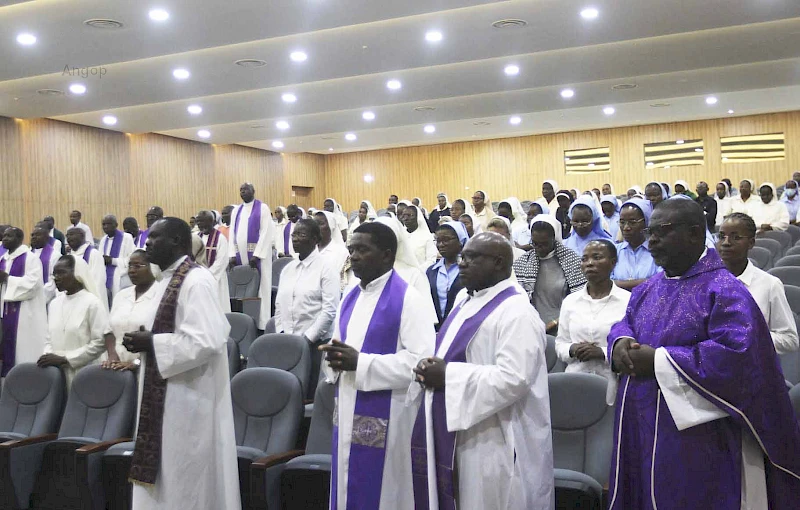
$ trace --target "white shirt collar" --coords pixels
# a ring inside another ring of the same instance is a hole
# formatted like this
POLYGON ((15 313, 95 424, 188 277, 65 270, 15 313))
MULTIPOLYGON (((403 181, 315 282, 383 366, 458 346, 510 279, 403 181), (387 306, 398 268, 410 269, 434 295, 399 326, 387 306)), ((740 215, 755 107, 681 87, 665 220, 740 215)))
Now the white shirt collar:
POLYGON ((319 256, 319 252, 318 248, 314 248, 314 249, 304 260, 300 260, 298 256, 298 259, 299 265, 306 267, 313 263, 319 256))
POLYGON ((736 278, 743 283, 748 287, 750 287, 756 272, 755 267, 749 259, 744 271, 736 278))
POLYGON ((366 285, 366 287, 361 287, 362 292, 366 293, 370 293, 378 291, 383 289, 389 278, 393 272, 393 270, 386 271, 387 272, 366 285))
POLYGON ((483 289, 476 291, 470 296, 473 298, 477 298, 492 297, 505 289, 510 286, 515 284, 514 280, 510 277, 506 279, 499 282, 493 286, 483 289))

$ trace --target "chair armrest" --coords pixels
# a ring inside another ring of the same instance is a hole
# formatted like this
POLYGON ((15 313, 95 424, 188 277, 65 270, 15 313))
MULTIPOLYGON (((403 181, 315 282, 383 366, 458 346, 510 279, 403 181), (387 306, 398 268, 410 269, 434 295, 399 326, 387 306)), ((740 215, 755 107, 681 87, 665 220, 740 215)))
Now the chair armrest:
POLYGON ((290 460, 305 454, 305 450, 292 450, 289 451, 271 455, 257 459, 251 465, 251 470, 265 470, 270 467, 288 462, 290 460))
POLYGON ((79 448, 75 451, 77 455, 88 455, 104 451, 113 446, 120 443, 133 441, 133 438, 116 438, 118 439, 111 440, 89 445, 79 448))
POLYGON ((56 433, 42 435, 30 437, 23 439, 8 441, 0 444, 0 449, 10 449, 29 445, 39 443, 52 441, 58 438, 56 433))
POLYGON ((278 498, 276 491, 277 480, 284 464, 290 460, 304 454, 305 450, 293 450, 276 454, 256 459, 250 466, 250 498, 251 510, 278 510, 271 508, 269 502, 278 498))
POLYGON ((242 298, 233 298, 243 302, 252 301, 259 301, 262 299, 258 297, 246 297, 242 298))

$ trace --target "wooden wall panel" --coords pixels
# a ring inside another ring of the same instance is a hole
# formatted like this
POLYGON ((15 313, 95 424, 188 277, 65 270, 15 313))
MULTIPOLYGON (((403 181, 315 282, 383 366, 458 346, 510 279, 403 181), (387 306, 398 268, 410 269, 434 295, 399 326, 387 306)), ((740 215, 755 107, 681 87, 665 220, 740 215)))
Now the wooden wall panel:
POLYGON ((291 186, 299 186, 312 188, 307 201, 314 207, 321 209, 326 196, 325 191, 325 162, 326 156, 315 154, 304 153, 300 154, 282 154, 285 181, 287 193, 283 196, 281 206, 296 202, 292 195, 291 186))
POLYGON ((409 199, 419 194, 427 208, 434 206, 436 193, 444 190, 451 199, 471 197, 474 190, 484 189, 494 202, 512 195, 524 200, 540 197, 542 180, 555 179, 563 189, 574 187, 584 190, 610 182, 620 194, 633 184, 643 185, 654 180, 672 183, 681 178, 692 184, 704 179, 712 186, 725 176, 737 182, 750 177, 759 183, 766 181, 781 184, 800 168, 800 111, 774 114, 566 133, 340 154, 326 156, 326 190, 350 211, 363 199, 369 199, 378 207, 384 207, 391 192, 409 199), (720 136, 786 132, 787 154, 784 161, 723 165, 720 154, 720 136), (697 138, 704 139, 706 158, 703 166, 650 170, 644 166, 644 143, 697 138), (564 173, 564 150, 591 148, 610 146, 612 171, 603 173, 577 175, 564 173), (365 183, 364 174, 373 175, 374 182, 365 183))

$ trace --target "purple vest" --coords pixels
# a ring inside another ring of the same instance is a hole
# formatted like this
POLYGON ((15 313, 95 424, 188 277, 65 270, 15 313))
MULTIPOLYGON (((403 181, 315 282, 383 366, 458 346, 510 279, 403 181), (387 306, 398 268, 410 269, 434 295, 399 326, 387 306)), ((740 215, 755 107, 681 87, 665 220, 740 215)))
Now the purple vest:
MULTIPOLYGON (((347 510, 379 509, 388 433, 392 390, 376 391, 357 391, 348 469, 347 510)), ((360 352, 383 355, 396 353, 404 299, 408 285, 393 269, 372 315, 360 352)), ((349 321, 361 290, 360 286, 355 286, 343 300, 339 317, 339 329, 342 343, 346 343, 349 321)), ((332 473, 331 480, 331 508, 336 509, 338 498, 337 482, 338 448, 338 411, 334 417, 332 473)))
MULTIPOLYGON (((118 258, 119 256, 124 234, 121 230, 117 230, 111 244, 109 255, 112 258, 118 258)), ((116 267, 112 265, 105 266, 106 272, 106 289, 112 289, 114 274, 116 267)), ((103 253, 105 253, 109 241, 109 237, 105 237, 103 243, 103 253)))
MULTIPOLYGON (((253 203, 252 210, 248 219, 247 236, 247 249, 248 259, 252 258, 254 251, 259 239, 261 216, 261 208, 262 202, 256 199, 253 203)), ((233 241, 236 245, 238 237, 237 235, 241 216, 242 205, 236 212, 236 217, 234 225, 234 232, 233 241)), ((237 244, 236 249, 236 264, 241 265, 242 261, 238 246, 237 244)))
MULTIPOLYGON (((10 370, 15 366, 15 361, 17 334, 19 319, 19 315, 21 303, 17 301, 5 301, 3 304, 3 312, 2 325, 3 339, 1 351, 2 353, 2 371, 0 371, 0 376, 5 377, 10 370)), ((25 273, 25 266, 28 252, 15 258, 8 273, 10 277, 23 277, 25 273)), ((7 267, 7 260, 4 259, 0 261, 0 271, 6 271, 7 267)))

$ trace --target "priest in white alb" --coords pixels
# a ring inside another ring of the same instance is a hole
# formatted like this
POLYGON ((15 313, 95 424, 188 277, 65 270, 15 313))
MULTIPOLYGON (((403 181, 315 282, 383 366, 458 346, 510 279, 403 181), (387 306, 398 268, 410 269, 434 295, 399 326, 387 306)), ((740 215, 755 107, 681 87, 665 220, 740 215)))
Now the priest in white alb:
POLYGON ((391 229, 381 223, 364 223, 356 229, 349 241, 352 269, 361 282, 344 295, 335 322, 332 343, 319 347, 327 353, 323 369, 328 382, 338 384, 338 395, 334 420, 334 435, 330 509, 413 510, 410 437, 417 409, 405 405, 406 390, 412 379, 412 369, 421 358, 432 355, 434 344, 433 322, 418 319, 428 313, 423 304, 429 297, 421 295, 393 270, 397 241, 391 229))
POLYGON ((98 245, 103 257, 106 275, 105 287, 112 298, 120 291, 120 280, 123 274, 127 273, 127 263, 128 259, 135 249, 133 237, 129 234, 118 229, 118 221, 114 215, 106 215, 102 221, 102 228, 105 234, 98 245))
POLYGON ((5 377, 10 369, 17 364, 36 362, 43 351, 47 332, 47 317, 41 260, 23 244, 24 235, 21 229, 14 227, 8 227, 2 235, 2 245, 6 251, 0 258, 0 314, 2 325, 2 347, 0 347, 0 357, 2 361, 2 370, 0 376, 5 377))
POLYGON ((224 313, 231 313, 230 296, 227 273, 229 247, 227 239, 215 225, 214 214, 208 210, 201 210, 196 217, 196 224, 199 229, 199 236, 205 248, 205 257, 202 265, 208 268, 217 282, 219 301, 224 313))
POLYGON ((416 510, 435 509, 458 510, 542 510, 554 508, 554 484, 549 397, 545 353, 546 340, 544 325, 521 287, 511 279, 513 254, 508 240, 496 233, 484 232, 472 238, 462 251, 458 274, 465 287, 456 299, 455 306, 437 334, 436 356, 421 361, 415 369, 417 380, 409 389, 409 400, 414 403, 422 385, 426 388, 424 402, 411 438, 416 510))
POLYGON ((165 217, 150 228, 147 243, 147 259, 161 268, 163 278, 157 286, 145 324, 123 336, 123 345, 128 351, 143 354, 139 380, 142 387, 136 441, 129 477, 133 483, 132 510, 225 510, 241 508, 236 445, 226 343, 230 327, 218 302, 217 284, 212 274, 191 261, 191 233, 189 225, 179 218, 165 217))
MULTIPOLYGON (((85 240, 85 233, 81 228, 75 227, 71 227, 66 234, 66 238, 70 254, 82 259, 88 266, 89 274, 98 290, 106 288, 107 276, 105 262, 102 254, 90 243, 85 240)), ((101 292, 99 297, 107 312, 109 311, 109 305, 107 292, 101 292)))
POLYGON ((44 289, 45 302, 49 303, 56 295, 57 290, 52 277, 53 269, 61 254, 57 247, 60 245, 60 242, 49 235, 49 230, 48 225, 44 222, 39 222, 35 227, 31 234, 31 241, 30 246, 32 253, 38 257, 42 265, 42 278, 44 289))
POLYGON ((245 183, 240 186, 240 193, 243 203, 237 206, 231 214, 232 232, 229 253, 230 261, 229 266, 246 265, 259 270, 260 276, 259 298, 261 299, 261 305, 258 323, 258 328, 263 330, 271 314, 272 270, 272 251, 275 229, 269 206, 256 199, 254 187, 251 183, 245 183))

